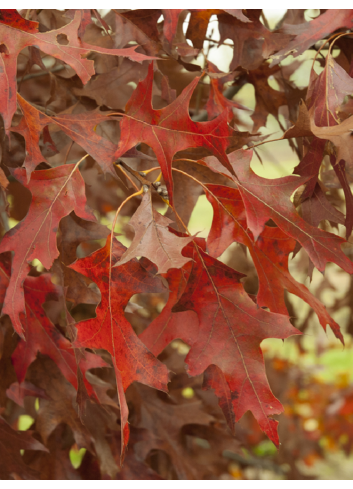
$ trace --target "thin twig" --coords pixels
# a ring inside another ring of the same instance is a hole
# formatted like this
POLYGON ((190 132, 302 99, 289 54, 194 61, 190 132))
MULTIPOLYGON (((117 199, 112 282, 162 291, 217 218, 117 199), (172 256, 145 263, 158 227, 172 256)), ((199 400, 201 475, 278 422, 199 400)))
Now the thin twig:
POLYGON ((143 189, 142 187, 139 191, 127 197, 122 203, 117 210, 112 224, 111 236, 110 240, 111 244, 111 250, 112 248, 112 244, 114 236, 114 229, 116 224, 117 218, 123 206, 132 198, 143 193, 143 189))
POLYGON ((237 462, 243 465, 251 465, 260 468, 273 471, 279 474, 286 474, 285 470, 280 466, 269 460, 252 457, 248 457, 246 458, 229 450, 225 450, 221 453, 223 457, 237 462))
POLYGON ((211 39, 213 38, 206 37, 205 40, 211 42, 215 44, 228 46, 232 48, 234 48, 234 45, 226 42, 222 42, 217 40, 211 39))
POLYGON ((26 75, 22 78, 23 77, 17 77, 17 81, 18 83, 21 82, 34 78, 36 78, 49 75, 51 73, 55 73, 63 70, 67 67, 63 66, 57 66, 53 68, 53 69, 45 71, 44 70, 26 75))
POLYGON ((260 143, 255 144, 250 146, 248 143, 249 150, 250 149, 252 149, 259 146, 264 144, 273 142, 278 141, 284 140, 287 138, 283 138, 283 136, 280 138, 274 139, 260 142, 260 143))
POLYGON ((261 17, 263 21, 264 25, 267 29, 271 31, 271 29, 269 25, 268 21, 262 9, 261 16, 261 17))
POLYGON ((116 164, 116 166, 125 176, 130 182, 137 192, 139 189, 135 183, 131 178, 125 171, 121 164, 116 164))
POLYGON ((68 156, 74 143, 74 141, 71 141, 70 146, 69 144, 68 150, 65 157, 64 162, 65 165, 67 162, 68 156))

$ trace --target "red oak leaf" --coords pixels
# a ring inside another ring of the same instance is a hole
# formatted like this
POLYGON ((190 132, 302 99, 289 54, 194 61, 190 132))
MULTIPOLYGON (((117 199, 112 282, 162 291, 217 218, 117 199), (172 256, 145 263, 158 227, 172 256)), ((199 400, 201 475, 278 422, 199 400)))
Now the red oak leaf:
POLYGON ((286 33, 272 32, 261 23, 258 17, 256 10, 249 9, 246 14, 249 18, 246 22, 237 15, 229 12, 231 15, 224 13, 218 14, 220 41, 222 43, 227 39, 231 39, 234 43, 233 58, 229 66, 230 71, 234 70, 240 66, 246 69, 252 70, 258 67, 264 59, 287 44, 292 37, 286 33))
MULTIPOLYGON (((333 76, 328 81, 324 77, 322 83, 317 80, 309 100, 311 108, 309 113, 305 104, 301 104, 298 120, 295 125, 286 132, 285 137, 300 136, 307 135, 308 130, 315 135, 306 154, 294 171, 298 174, 310 176, 300 200, 310 199, 318 184, 319 171, 325 151, 330 153, 330 161, 344 192, 346 201, 346 217, 345 222, 347 239, 350 235, 353 227, 353 197, 347 177, 346 168, 351 171, 352 165, 352 127, 353 117, 350 117, 338 125, 334 115, 344 97, 335 96, 336 92, 332 92, 331 87, 335 84, 333 76), (331 149, 327 150, 325 139, 331 141, 335 148, 335 156, 331 149), (316 123, 321 124, 326 122, 328 126, 317 126, 316 123), (325 92, 331 95, 326 100, 325 92)), ((341 67, 342 73, 337 77, 340 83, 344 81, 347 89, 346 94, 353 88, 352 80, 341 67)), ((345 93, 342 86, 341 92, 345 93)))
POLYGON ((180 270, 172 269, 164 276, 168 282, 170 292, 168 301, 160 314, 139 336, 140 339, 155 356, 159 355, 167 345, 175 339, 181 339, 186 343, 190 345, 196 340, 198 329, 198 319, 194 311, 188 311, 173 313, 172 309, 178 301, 183 293, 186 287, 191 268, 191 263, 189 262, 180 270))
POLYGON ((80 40, 77 32, 81 23, 82 12, 77 9, 73 21, 59 29, 42 33, 38 32, 38 23, 25 21, 15 10, 1 10, 0 25, 0 46, 5 46, 0 52, 0 103, 0 112, 4 119, 6 131, 10 128, 12 117, 16 109, 16 82, 17 58, 20 52, 27 46, 35 46, 46 53, 65 62, 73 68, 84 84, 95 74, 94 61, 85 58, 90 52, 127 57, 132 60, 140 62, 150 59, 156 59, 136 52, 138 45, 124 49, 108 49, 87 44, 80 40), (61 38, 66 39, 68 43, 60 43, 61 38))
POLYGON ((78 114, 64 114, 53 117, 48 116, 34 107, 18 94, 17 98, 23 114, 23 117, 17 127, 11 127, 11 131, 19 133, 25 138, 26 146, 26 157, 24 163, 26 169, 28 180, 32 172, 39 163, 45 161, 38 146, 41 130, 49 124, 55 124, 72 139, 78 144, 97 161, 105 172, 116 173, 113 169, 114 153, 118 146, 97 134, 94 129, 99 124, 110 119, 109 116, 98 112, 89 112, 78 114))
MULTIPOLYGON (((209 98, 207 102, 206 107, 207 112, 210 119, 216 117, 229 107, 230 109, 235 108, 239 109, 248 110, 247 108, 236 102, 232 100, 227 99, 223 94, 223 86, 225 82, 229 81, 227 76, 220 78, 210 78, 210 89, 209 98)), ((208 61, 208 65, 209 73, 216 73, 220 74, 221 72, 214 64, 208 61)), ((230 79, 235 75, 230 75, 230 79)), ((229 113, 229 114, 231 118, 231 113, 229 113)))
MULTIPOLYGON (((309 177, 297 177, 291 176, 274 179, 268 179, 260 177, 253 172, 250 166, 253 151, 247 150, 238 150, 229 155, 230 160, 238 179, 233 180, 237 183, 245 207, 247 224, 256 241, 264 229, 266 222, 272 219, 283 232, 299 242, 307 252, 310 258, 318 270, 323 271, 327 262, 334 262, 349 273, 353 273, 353 264, 343 252, 340 246, 346 241, 342 238, 312 226, 300 217, 290 199, 293 192, 307 181, 309 177)), ((215 171, 224 172, 215 158, 206 158, 204 162, 215 171)))
MULTIPOLYGON (((172 269, 167 273, 162 276, 168 281, 169 297, 167 302, 159 316, 153 321, 149 325, 139 336, 139 337, 151 352, 156 356, 160 354, 166 346, 175 339, 180 339, 189 345, 193 344, 196 341, 198 333, 198 319, 196 313, 193 311, 173 312, 173 308, 184 292, 187 285, 192 267, 192 263, 189 261, 180 269, 172 269)), ((204 251, 206 251, 206 241, 202 238, 194 238, 194 242, 204 251)), ((178 237, 183 235, 171 229, 178 237)), ((194 245, 190 243, 187 247, 193 249, 194 245)))
POLYGON ((56 235, 61 218, 68 215, 74 210, 76 214, 84 219, 94 221, 95 217, 88 209, 86 202, 84 182, 76 165, 72 164, 52 169, 32 172, 30 183, 26 183, 26 169, 17 168, 13 172, 14 177, 32 192, 32 201, 27 216, 13 228, 5 234, 0 244, 0 253, 7 251, 14 251, 10 283, 7 289, 2 312, 10 316, 15 331, 24 339, 26 326, 23 284, 29 270, 29 263, 35 258, 39 259, 45 268, 49 269, 54 261, 59 255, 56 242, 56 235))
POLYGON ((109 236, 105 246, 86 258, 78 260, 69 267, 88 277, 98 285, 102 295, 102 299, 96 311, 97 317, 76 324, 78 331, 75 347, 102 348, 108 351, 112 356, 115 370, 121 414, 122 438, 122 459, 125 452, 129 435, 129 429, 127 421, 128 411, 124 393, 130 384, 135 381, 140 382, 160 390, 167 391, 168 371, 166 366, 159 362, 137 337, 124 315, 124 309, 132 295, 137 293, 160 292, 165 290, 159 278, 146 271, 136 259, 130 261, 126 264, 116 268, 112 268, 119 260, 126 249, 114 237, 112 250, 109 236))
POLYGON ((306 104, 309 110, 314 106, 314 121, 317 126, 329 126, 337 124, 337 112, 345 97, 352 94, 353 90, 353 80, 348 74, 337 62, 330 53, 326 56, 325 67, 321 74, 318 76, 312 68, 306 100, 306 104))
POLYGON ((288 103, 285 92, 273 89, 269 84, 269 78, 279 71, 280 71, 279 67, 269 68, 268 65, 262 65, 260 68, 252 70, 249 75, 249 82, 253 84, 255 91, 256 106, 254 112, 251 117, 254 122, 253 131, 254 132, 258 131, 261 127, 266 126, 268 114, 272 114, 278 121, 280 107, 285 105, 288 103))
MULTIPOLYGON (((318 77, 312 69, 307 96, 307 106, 313 112, 312 131, 317 137, 326 139, 324 132, 319 134, 320 130, 315 126, 334 126, 332 136, 336 135, 337 125, 340 121, 337 115, 338 110, 347 95, 351 95, 353 91, 353 80, 348 74, 336 61, 330 53, 326 57, 324 70, 318 77)), ((349 237, 352 231, 353 225, 353 197, 347 177, 346 172, 346 166, 352 169, 352 160, 351 153, 348 149, 351 145, 351 137, 349 127, 347 132, 342 139, 331 139, 331 130, 328 128, 328 138, 335 145, 337 152, 336 157, 331 154, 330 158, 332 166, 339 180, 344 192, 346 201, 346 236, 349 237)), ((353 17, 353 11, 351 11, 351 17, 353 17)), ((321 145, 325 142, 321 140, 321 145)))
MULTIPOLYGON (((346 220, 345 218, 346 234, 347 238, 350 236, 353 228, 353 197, 348 179, 347 180, 346 166, 350 173, 353 167, 352 152, 352 141, 353 115, 340 124, 333 124, 327 127, 320 127, 316 126, 314 120, 311 120, 311 130, 319 139, 331 141, 335 147, 336 151, 336 156, 330 154, 330 162, 337 176, 345 195, 346 207, 346 220)), ((321 141, 321 144, 325 144, 325 141, 321 141)))
POLYGON ((193 238, 189 237, 180 238, 169 232, 167 227, 172 221, 168 218, 160 214, 153 208, 151 192, 147 192, 143 196, 142 202, 128 224, 133 227, 135 231, 135 236, 130 246, 122 256, 116 266, 120 266, 137 257, 142 256, 147 258, 157 265, 159 273, 165 273, 171 268, 180 268, 189 260, 181 255, 181 251, 193 238))
POLYGON ((338 324, 331 318, 322 303, 303 285, 297 282, 288 271, 288 256, 295 249, 296 241, 287 235, 279 228, 266 226, 256 242, 251 232, 247 229, 245 208, 239 190, 227 187, 208 184, 206 194, 213 208, 214 216, 206 247, 212 256, 217 257, 221 255, 233 241, 238 242, 247 246, 252 257, 259 279, 259 290, 257 296, 257 304, 261 307, 266 306, 273 312, 288 315, 284 297, 284 290, 298 296, 310 305, 315 311, 324 329, 328 323, 335 334, 343 343, 343 337, 338 324))
MULTIPOLYGON (((12 356, 12 361, 19 383, 24 381, 29 366, 35 359, 38 352, 48 355, 57 365, 65 378, 78 390, 78 374, 82 379, 90 397, 94 392, 90 384, 86 379, 84 373, 89 369, 103 367, 108 365, 100 357, 87 352, 81 354, 81 360, 79 365, 80 373, 78 369, 75 353, 71 343, 58 331, 46 315, 42 305, 45 301, 58 299, 62 290, 51 282, 51 275, 45 274, 38 277, 27 277, 24 283, 25 302, 27 319, 26 336, 26 341, 20 340, 12 356)), ((10 279, 10 262, 4 254, 0 259, 0 300, 4 295, 10 279)))
MULTIPOLYGON (((329 140, 336 146, 336 156, 330 155, 331 164, 338 178, 344 192, 346 201, 346 217, 345 221, 347 238, 351 233, 353 226, 353 198, 346 172, 346 163, 348 168, 352 167, 351 148, 351 121, 351 117, 342 123, 338 124, 336 113, 345 96, 353 92, 353 80, 337 63, 332 56, 328 55, 324 71, 318 77, 312 69, 307 99, 308 107, 311 109, 309 113, 305 104, 301 103, 299 110, 299 115, 296 124, 285 133, 285 137, 315 135, 303 159, 293 172, 302 176, 311 176, 300 199, 306 207, 310 206, 309 200, 318 186, 318 180, 321 164, 325 153, 326 143, 325 139, 329 140)), ((332 210, 332 206, 326 201, 326 206, 332 210)))
MULTIPOLYGON (((27 277, 24 284, 27 320, 26 341, 20 340, 12 356, 13 363, 17 376, 19 382, 21 383, 25 378, 28 367, 35 359, 38 352, 48 355, 56 364, 68 381, 78 390, 77 365, 74 350, 71 343, 63 336, 59 332, 47 317, 41 305, 47 300, 54 300, 58 298, 60 294, 60 288, 51 282, 51 275, 45 274, 38 277, 27 277)), ((89 369, 103 367, 108 365, 100 357, 86 351, 84 355, 84 360, 80 362, 80 368, 83 374, 83 380, 89 395, 93 395, 93 389, 85 377, 84 372, 89 369)))
POLYGON ((115 160, 137 144, 143 142, 152 147, 158 159, 168 191, 171 205, 173 205, 172 159, 176 152, 189 148, 202 147, 209 149, 232 174, 233 170, 230 165, 225 151, 231 143, 231 138, 234 132, 227 124, 228 115, 226 110, 214 120, 207 122, 195 122, 190 119, 188 108, 191 96, 199 80, 198 76, 184 89, 182 93, 175 101, 165 108, 158 110, 153 109, 151 100, 153 79, 153 65, 150 64, 147 78, 138 85, 126 107, 126 112, 121 123, 121 139, 118 150, 115 155, 115 160))
POLYGON ((353 10, 345 9, 328 9, 327 11, 318 17, 308 22, 302 24, 286 25, 282 28, 282 32, 285 34, 295 35, 296 37, 277 53, 271 56, 273 60, 271 66, 279 63, 284 58, 291 54, 296 57, 303 53, 307 49, 313 45, 319 40, 323 39, 328 35, 341 28, 346 28, 351 29, 353 25, 353 10))
POLYGON ((176 33, 177 26, 178 24, 179 16, 183 9, 161 9, 164 19, 163 31, 166 38, 170 44, 171 44, 176 33))
POLYGON ((251 410, 262 429, 278 447, 277 421, 270 417, 283 411, 282 404, 273 396, 267 381, 260 344, 263 339, 270 337, 283 339, 300 332, 290 324, 289 319, 282 315, 268 312, 256 306, 245 291, 240 281, 244 275, 237 272, 198 249, 189 245, 184 251, 185 255, 193 258, 192 269, 185 291, 177 304, 173 307, 173 312, 191 310, 197 313, 199 320, 199 328, 197 338, 185 360, 188 366, 188 373, 193 376, 201 374, 211 365, 216 365, 223 373, 229 391, 233 420, 238 421, 246 411, 251 410))
POLYGON ((225 9, 223 10, 244 23, 251 22, 250 19, 249 19, 243 14, 242 9, 225 9))

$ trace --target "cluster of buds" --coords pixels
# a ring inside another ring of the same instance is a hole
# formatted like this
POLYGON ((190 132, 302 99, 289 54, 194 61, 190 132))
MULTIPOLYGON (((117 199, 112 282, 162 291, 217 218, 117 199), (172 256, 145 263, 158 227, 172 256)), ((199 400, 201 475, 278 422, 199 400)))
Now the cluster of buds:
POLYGON ((157 181, 152 184, 156 190, 158 194, 160 194, 164 199, 168 200, 168 192, 166 188, 162 188, 161 186, 161 182, 157 181))

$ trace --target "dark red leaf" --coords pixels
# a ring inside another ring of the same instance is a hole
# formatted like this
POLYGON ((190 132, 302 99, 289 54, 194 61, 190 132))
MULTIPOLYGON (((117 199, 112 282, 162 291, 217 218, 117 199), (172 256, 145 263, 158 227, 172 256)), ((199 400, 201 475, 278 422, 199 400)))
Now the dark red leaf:
POLYGON ((10 128, 12 117, 16 109, 16 80, 17 58, 19 54, 25 47, 34 45, 44 52, 69 64, 77 73, 83 83, 87 83, 91 76, 95 74, 93 61, 85 58, 91 52, 119 56, 124 56, 139 62, 152 58, 136 52, 137 45, 124 49, 108 49, 90 45, 79 39, 77 31, 81 22, 81 11, 77 9, 73 21, 61 28, 43 33, 38 32, 38 24, 33 22, 28 23, 22 19, 16 11, 5 11, 5 17, 0 19, 0 44, 5 46, 5 52, 0 59, 0 70, 1 108, 0 112, 4 119, 6 131, 10 128), (57 40, 63 36, 68 40, 68 44, 62 44, 57 40))
POLYGON ((56 243, 56 235, 60 219, 74 210, 78 216, 88 220, 95 220, 94 216, 87 208, 84 190, 84 183, 76 164, 72 164, 48 170, 36 171, 32 173, 31 180, 27 185, 26 169, 16 169, 13 173, 16 179, 20 181, 23 185, 31 190, 32 198, 30 209, 24 220, 19 223, 4 236, 0 245, 0 252, 15 250, 12 266, 11 278, 4 301, 3 314, 9 314, 15 330, 21 337, 25 337, 26 322, 23 283, 29 271, 29 263, 35 258, 39 259, 46 269, 50 269, 53 262, 59 255, 56 243))
POLYGON ((126 106, 126 111, 121 124, 122 135, 118 150, 115 154, 116 159, 123 155, 126 151, 142 142, 151 146, 157 157, 167 188, 171 205, 173 201, 172 159, 176 152, 193 147, 203 147, 209 149, 231 173, 233 172, 225 152, 230 145, 233 131, 227 124, 228 117, 226 111, 215 119, 209 122, 195 122, 190 119, 188 105, 192 94, 199 80, 198 76, 184 89, 181 95, 171 104, 164 109, 154 110, 151 102, 153 78, 153 66, 151 63, 147 78, 140 83, 126 106))
POLYGON ((113 268, 126 250, 115 238, 113 242, 113 249, 110 248, 110 237, 108 237, 105 246, 88 257, 77 261, 69 267, 80 273, 84 274, 97 283, 101 291, 102 299, 96 311, 97 318, 82 321, 76 325, 78 330, 75 347, 102 348, 106 350, 112 355, 116 376, 120 405, 122 433, 122 458, 124 454, 129 436, 129 430, 127 421, 128 411, 124 393, 132 382, 137 381, 161 390, 167 390, 166 385, 168 381, 168 369, 155 358, 137 337, 128 321, 124 317, 123 312, 131 296, 137 293, 158 292, 164 290, 160 279, 147 272, 136 259, 130 261, 126 264, 113 268))
POLYGON ((211 365, 216 365, 223 373, 227 386, 226 390, 220 387, 215 393, 221 395, 221 407, 224 403, 224 395, 228 388, 227 396, 231 400, 232 418, 237 422, 249 409, 253 413, 261 428, 278 447, 277 422, 271 416, 282 412, 282 405, 273 395, 267 382, 260 344, 262 340, 268 337, 283 338, 300 333, 290 323, 288 318, 282 315, 267 312, 257 307, 244 290, 240 280, 244 275, 237 272, 198 249, 189 246, 184 251, 185 255, 193 258, 194 262, 188 283, 182 296, 171 311, 175 312, 191 310, 196 311, 199 319, 199 329, 197 338, 185 360, 188 366, 188 373, 193 376, 201 374, 211 365))

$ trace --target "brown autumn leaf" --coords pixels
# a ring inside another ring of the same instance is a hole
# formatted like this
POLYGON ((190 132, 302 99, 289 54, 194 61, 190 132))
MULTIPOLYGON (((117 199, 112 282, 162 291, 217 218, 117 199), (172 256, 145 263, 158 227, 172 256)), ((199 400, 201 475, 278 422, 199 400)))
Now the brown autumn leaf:
POLYGON ((295 36, 294 39, 287 43, 285 47, 269 57, 273 60, 271 66, 278 64, 282 59, 290 54, 296 57, 300 55, 317 41, 324 38, 329 34, 340 28, 352 28, 353 11, 348 9, 328 9, 318 17, 308 22, 297 24, 291 24, 282 26, 281 32, 291 36, 295 36))
POLYGON ((176 238, 175 235, 168 231, 168 226, 172 221, 159 213, 153 208, 151 191, 144 193, 143 198, 139 207, 128 224, 134 228, 135 236, 129 248, 125 252, 115 266, 119 266, 124 264, 136 257, 143 256, 147 258, 157 265, 159 273, 165 273, 171 268, 181 268, 189 260, 181 255, 181 251, 193 238, 176 238))
POLYGON ((88 430, 82 423, 75 409, 75 402, 76 392, 72 385, 65 379, 56 365, 51 359, 45 356, 40 356, 31 366, 26 377, 30 382, 44 391, 50 399, 39 399, 39 408, 36 418, 36 430, 41 436, 44 444, 47 444, 49 438, 52 433, 60 423, 65 423, 71 428, 74 438, 78 446, 83 446, 89 448, 91 444, 91 437, 88 430))
POLYGON ((253 128, 253 132, 257 132, 258 129, 266 125, 268 114, 272 114, 277 120, 279 115, 279 108, 282 106, 287 105, 287 100, 285 92, 273 89, 269 84, 269 77, 274 75, 279 71, 279 67, 270 68, 266 65, 264 65, 260 68, 251 70, 249 77, 249 82, 253 84, 255 91, 255 95, 256 103, 254 112, 251 117, 254 122, 253 128))
POLYGON ((33 450, 48 451, 42 443, 32 437, 32 432, 16 432, 10 427, 2 417, 0 417, 0 478, 3 480, 13 479, 17 476, 23 479, 36 480, 38 476, 39 472, 27 466, 23 461, 20 450, 33 450))
POLYGON ((48 481, 49 480, 69 480, 73 481, 81 479, 78 472, 73 466, 70 457, 72 438, 70 431, 65 424, 60 424, 51 434, 47 441, 47 446, 48 452, 41 451, 39 452, 26 451, 23 456, 23 461, 30 466, 31 469, 37 472, 37 479, 48 481))
POLYGON ((339 162, 343 159, 345 161, 349 172, 351 172, 353 168, 352 150, 353 148, 353 115, 341 123, 333 126, 319 127, 316 125, 313 117, 313 111, 310 111, 311 119, 311 129, 313 134, 319 138, 331 141, 336 149, 336 161, 339 162))
POLYGON ((101 73, 91 80, 82 88, 74 88, 73 91, 75 95, 82 97, 88 97, 94 100, 98 106, 105 106, 111 109, 119 110, 123 110, 133 91, 132 84, 137 82, 147 74, 147 67, 146 63, 138 64, 128 59, 124 59, 120 65, 105 73, 101 73))
POLYGON ((271 54, 280 49, 287 44, 289 39, 291 39, 291 35, 276 32, 272 32, 263 25, 258 18, 255 10, 249 9, 247 12, 247 17, 246 22, 238 16, 229 15, 228 13, 219 13, 218 18, 219 24, 220 42, 224 42, 227 39, 231 39, 234 43, 233 56, 228 70, 232 71, 239 67, 250 70, 254 70, 262 63, 263 59, 267 59, 271 54))
POLYGON ((28 396, 38 398, 49 399, 49 398, 45 391, 35 386, 27 381, 20 382, 22 383, 15 382, 7 389, 6 393, 7 397, 15 402, 22 407, 24 407, 24 398, 28 396))
POLYGON ((180 479, 196 479, 198 475, 198 471, 193 462, 189 459, 188 454, 184 447, 181 430, 182 427, 188 424, 201 424, 209 425, 214 418, 202 411, 202 401, 187 402, 183 404, 177 404, 170 401, 166 395, 160 395, 146 386, 135 386, 134 392, 134 396, 140 397, 139 408, 134 417, 134 425, 140 428, 145 428, 147 432, 143 440, 135 444, 135 451, 139 458, 145 460, 149 452, 154 449, 163 450, 170 456, 177 474, 180 479))

